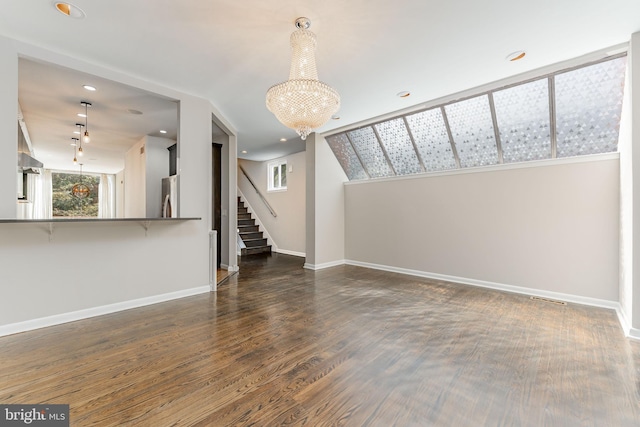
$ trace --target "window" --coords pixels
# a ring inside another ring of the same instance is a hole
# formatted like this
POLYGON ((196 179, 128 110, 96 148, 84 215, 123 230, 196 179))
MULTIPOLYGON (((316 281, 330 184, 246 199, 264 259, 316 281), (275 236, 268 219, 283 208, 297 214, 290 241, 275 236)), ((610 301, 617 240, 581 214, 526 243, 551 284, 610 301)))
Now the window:
POLYGON ((612 152, 617 151, 617 147, 627 56, 623 54, 505 87, 492 90, 390 119, 327 136, 326 140, 350 180, 388 177, 447 170, 612 152))
POLYGON ((58 173, 54 172, 52 175, 52 201, 53 217, 98 217, 98 188, 100 179, 99 176, 70 173, 58 173), (76 192, 77 196, 73 195, 73 187, 80 184, 84 185, 89 189, 88 194, 82 191, 76 192))
POLYGON ((268 191, 285 191, 287 188, 287 164, 286 160, 284 161, 274 162, 268 164, 268 191))

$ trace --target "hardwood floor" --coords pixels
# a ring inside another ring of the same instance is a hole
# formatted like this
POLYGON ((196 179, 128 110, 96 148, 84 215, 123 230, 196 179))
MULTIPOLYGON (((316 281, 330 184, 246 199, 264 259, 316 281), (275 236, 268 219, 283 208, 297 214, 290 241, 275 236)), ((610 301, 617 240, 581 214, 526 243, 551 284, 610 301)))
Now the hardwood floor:
POLYGON ((640 343, 625 340, 613 311, 571 304, 564 306, 532 300, 524 296, 343 265, 316 272, 302 269, 303 259, 275 254, 242 259, 241 270, 220 286, 217 294, 206 294, 25 333, 0 338, 0 403, 70 403, 72 426, 234 426, 239 425, 456 426, 640 426, 640 343))

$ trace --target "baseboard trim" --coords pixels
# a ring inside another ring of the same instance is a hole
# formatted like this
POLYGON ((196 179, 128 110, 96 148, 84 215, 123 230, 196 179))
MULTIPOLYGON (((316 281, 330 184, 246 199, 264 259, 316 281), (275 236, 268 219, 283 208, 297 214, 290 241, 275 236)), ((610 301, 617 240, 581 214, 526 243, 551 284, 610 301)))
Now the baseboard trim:
POLYGON ((526 295, 530 295, 557 300, 615 310, 618 314, 620 306, 618 302, 576 295, 543 290, 499 283, 454 276, 440 274, 376 264, 369 263, 351 260, 346 260, 346 264, 351 265, 398 273, 427 278, 481 287, 526 295))
POLYGON ((299 257, 306 258, 306 254, 301 252, 293 251, 279 248, 275 250, 275 252, 280 253, 287 255, 295 256, 299 257))
POLYGON ((313 270, 319 270, 345 264, 345 260, 335 260, 337 261, 326 262, 328 263, 315 264, 305 263, 303 267, 303 268, 313 270))
POLYGON ((60 314, 0 326, 0 337, 61 324, 117 312, 182 298, 199 294, 210 292, 211 286, 207 285, 194 288, 132 300, 60 314))
POLYGON ((224 269, 228 271, 233 272, 238 271, 239 269, 238 265, 232 266, 226 265, 228 264, 222 264, 221 262, 221 269, 224 269))

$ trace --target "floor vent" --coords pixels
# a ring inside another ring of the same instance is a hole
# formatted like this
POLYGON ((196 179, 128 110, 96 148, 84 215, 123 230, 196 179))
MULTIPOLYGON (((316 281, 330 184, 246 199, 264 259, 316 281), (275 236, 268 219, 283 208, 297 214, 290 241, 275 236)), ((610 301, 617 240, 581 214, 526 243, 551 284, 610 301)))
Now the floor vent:
POLYGON ((567 305, 567 303, 563 301, 554 300, 540 297, 532 296, 531 295, 530 299, 533 300, 551 303, 559 305, 567 305))

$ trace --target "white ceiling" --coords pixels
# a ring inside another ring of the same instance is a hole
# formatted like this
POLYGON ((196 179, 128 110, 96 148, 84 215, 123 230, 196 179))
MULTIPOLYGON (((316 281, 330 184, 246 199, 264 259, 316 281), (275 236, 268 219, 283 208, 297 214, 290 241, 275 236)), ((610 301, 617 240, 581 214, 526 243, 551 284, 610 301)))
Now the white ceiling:
POLYGON ((289 68, 289 38, 296 17, 309 17, 318 40, 317 61, 320 79, 338 90, 342 97, 341 119, 324 125, 322 132, 423 103, 427 101, 625 42, 640 29, 640 0, 537 0, 434 1, 332 0, 316 1, 286 0, 267 2, 260 0, 183 0, 170 2, 113 0, 109 1, 70 0, 87 14, 83 20, 67 18, 55 10, 53 0, 4 0, 0 14, 0 34, 142 78, 184 92, 207 98, 238 132, 238 150, 248 150, 244 158, 263 160, 302 150, 304 146, 294 132, 282 126, 265 107, 265 94, 269 86, 287 80, 289 68), (511 63, 504 60, 508 54, 521 49, 528 51, 525 60, 511 63), (404 90, 412 92, 409 98, 399 98, 395 94, 404 90))

